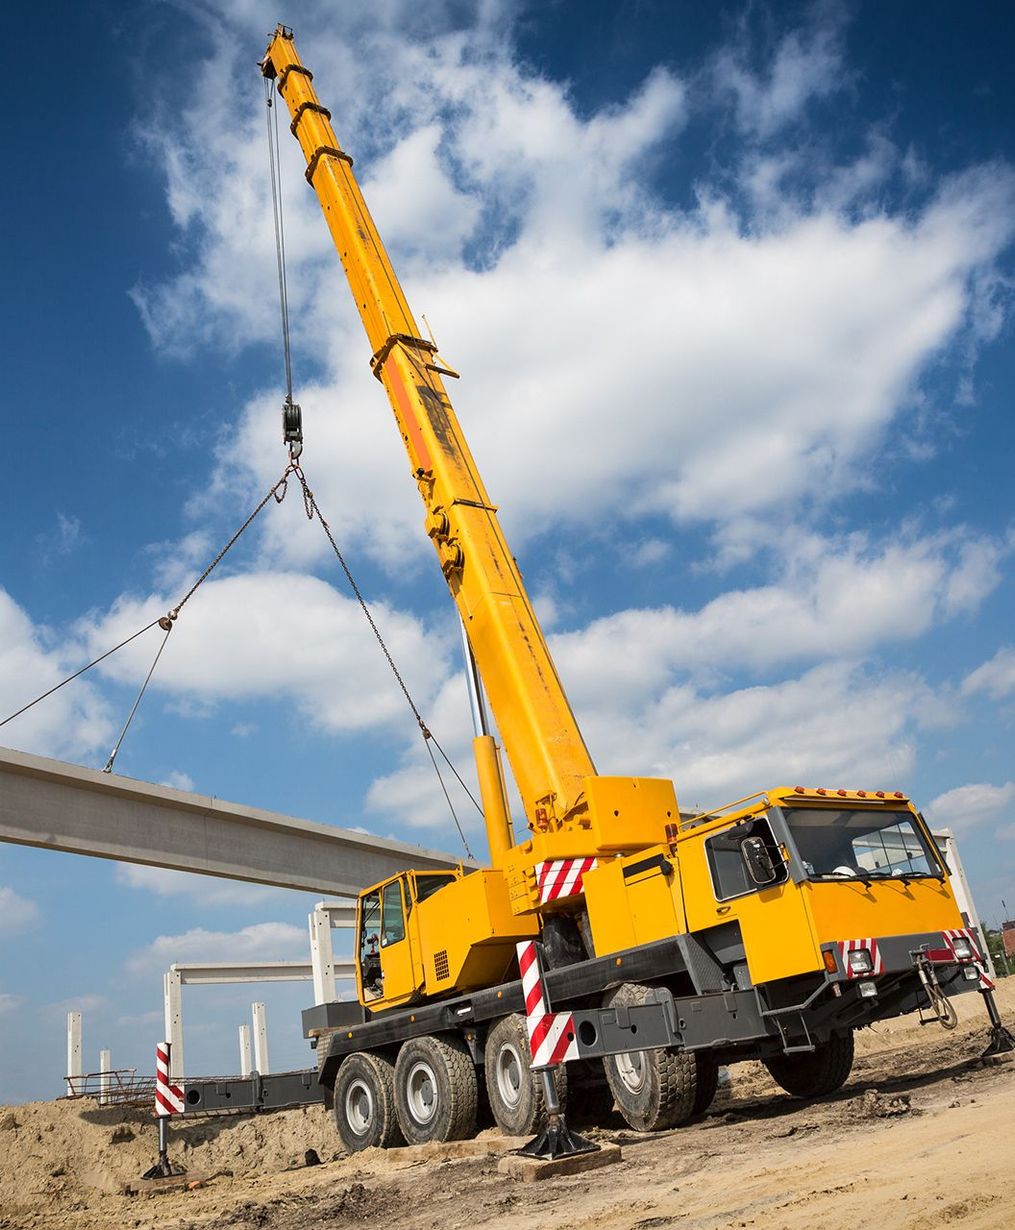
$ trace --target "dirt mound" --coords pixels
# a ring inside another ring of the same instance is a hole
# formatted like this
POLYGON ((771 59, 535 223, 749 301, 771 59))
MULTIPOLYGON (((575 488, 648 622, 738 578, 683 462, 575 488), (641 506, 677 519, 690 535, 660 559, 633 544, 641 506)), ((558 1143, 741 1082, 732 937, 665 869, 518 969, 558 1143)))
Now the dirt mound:
MULTIPOLYGON (((0 1116, 0 1226, 21 1226, 16 1215, 31 1211, 85 1208, 96 1194, 117 1194, 132 1186, 157 1158, 157 1128, 150 1114, 121 1108, 99 1108, 93 1100, 30 1103, 7 1109, 0 1116)), ((174 1121, 170 1129, 170 1158, 195 1174, 244 1177, 267 1174, 304 1166, 307 1149, 314 1149, 321 1159, 333 1160, 339 1143, 329 1116, 322 1105, 269 1114, 189 1121, 185 1125, 174 1121)))

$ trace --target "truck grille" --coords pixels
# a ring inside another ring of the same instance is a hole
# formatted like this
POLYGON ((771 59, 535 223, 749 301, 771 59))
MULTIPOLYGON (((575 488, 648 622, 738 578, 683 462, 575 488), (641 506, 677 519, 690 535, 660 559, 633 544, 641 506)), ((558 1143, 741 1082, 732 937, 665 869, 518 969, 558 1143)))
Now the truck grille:
POLYGON ((434 961, 435 975, 438 980, 443 980, 448 978, 450 974, 447 950, 442 950, 434 954, 434 961))

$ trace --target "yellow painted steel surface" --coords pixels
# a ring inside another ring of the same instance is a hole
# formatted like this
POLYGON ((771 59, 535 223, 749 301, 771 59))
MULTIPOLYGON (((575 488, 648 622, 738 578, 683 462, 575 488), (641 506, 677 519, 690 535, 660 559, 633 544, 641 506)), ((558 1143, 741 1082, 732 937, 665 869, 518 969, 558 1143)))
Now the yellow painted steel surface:
POLYGON ((965 927, 950 887, 935 880, 922 879, 906 882, 891 880, 873 883, 868 889, 863 884, 805 883, 800 886, 819 943, 851 938, 901 935, 965 927))
MULTIPOLYGON (((383 895, 398 889, 407 908, 403 938, 392 940, 381 931, 379 951, 384 988, 380 996, 365 994, 360 970, 357 966, 357 989, 360 1000, 374 1010, 391 1008, 426 998, 482 988, 503 980, 515 956, 515 945, 519 940, 538 937, 538 923, 532 915, 518 917, 511 911, 504 874, 493 869, 474 872, 466 877, 453 880, 420 902, 409 885, 416 873, 406 872, 363 893, 359 901, 380 890, 383 895)), ((356 935, 361 935, 359 918, 356 935)))
POLYGON ((374 354, 372 366, 386 388, 427 513, 426 527, 463 620, 529 819, 539 806, 560 819, 583 807, 582 780, 595 772, 491 501, 473 461, 441 378, 442 362, 420 333, 357 184, 348 155, 344 154, 288 32, 278 31, 271 41, 262 70, 273 77, 294 121, 292 125, 308 163, 308 177, 317 194, 374 354))

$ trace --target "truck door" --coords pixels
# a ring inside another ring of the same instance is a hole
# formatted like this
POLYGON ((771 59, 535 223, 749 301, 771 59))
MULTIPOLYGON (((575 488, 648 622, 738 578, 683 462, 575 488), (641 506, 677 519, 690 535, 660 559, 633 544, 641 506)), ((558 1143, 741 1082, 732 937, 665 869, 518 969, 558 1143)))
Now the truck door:
POLYGON ((407 924, 411 901, 404 875, 384 885, 381 890, 379 950, 384 1002, 389 1003, 399 1002, 410 997, 419 989, 422 980, 407 924))

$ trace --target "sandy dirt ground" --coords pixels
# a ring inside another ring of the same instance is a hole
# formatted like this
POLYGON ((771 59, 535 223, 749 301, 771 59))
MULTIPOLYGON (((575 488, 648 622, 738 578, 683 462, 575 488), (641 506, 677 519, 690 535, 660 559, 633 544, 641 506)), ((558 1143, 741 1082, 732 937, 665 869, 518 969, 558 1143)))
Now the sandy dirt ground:
MULTIPOLYGON (((407 1230, 464 1230, 476 1226, 517 1230, 708 1230, 731 1227, 839 1230, 932 1230, 942 1226, 981 1230, 1015 1226, 1015 1062, 990 1067, 976 1063, 987 1030, 979 995, 959 1000, 962 1022, 952 1035, 906 1018, 859 1033, 853 1076, 841 1092, 821 1102, 795 1102, 776 1088, 759 1064, 733 1067, 730 1096, 697 1122, 650 1138, 632 1133, 619 1121, 588 1134, 623 1147, 621 1163, 575 1176, 528 1184, 498 1173, 497 1133, 488 1130, 463 1158, 452 1145, 343 1155, 328 1115, 320 1107, 173 1125, 169 1155, 207 1183, 198 1190, 153 1194, 137 1177, 156 1160, 156 1135, 151 1119, 82 1101, 41 1103, 0 1108, 0 1230, 256 1230, 303 1230, 388 1224, 407 1230), (322 1164, 306 1166, 306 1150, 315 1149, 322 1164)), ((1009 1028, 1015 1023, 1015 978, 999 987, 999 1003, 1009 1028)))

